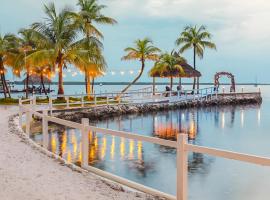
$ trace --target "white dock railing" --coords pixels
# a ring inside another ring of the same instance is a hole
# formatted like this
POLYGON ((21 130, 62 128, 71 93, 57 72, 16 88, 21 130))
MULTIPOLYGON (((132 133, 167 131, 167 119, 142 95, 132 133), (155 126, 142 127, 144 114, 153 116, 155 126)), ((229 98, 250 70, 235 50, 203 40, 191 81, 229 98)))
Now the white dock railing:
MULTIPOLYGON (((51 114, 53 109, 56 107, 63 107, 67 109, 74 108, 81 108, 87 106, 107 105, 116 104, 127 104, 134 103, 132 104, 141 103, 159 103, 165 102, 172 103, 191 100, 198 101, 206 100, 208 99, 217 98, 218 93, 214 89, 214 87, 207 88, 196 90, 191 90, 156 92, 154 96, 151 90, 150 92, 148 87, 142 90, 134 91, 130 91, 123 94, 121 96, 119 92, 92 94, 90 101, 87 97, 87 94, 63 95, 52 95, 48 96, 40 95, 33 96, 35 102, 39 101, 47 99, 44 103, 38 103, 47 107, 51 114), (58 99, 61 98, 61 100, 58 99)), ((22 100, 22 103, 29 102, 29 100, 22 100)))
POLYGON ((35 103, 35 98, 25 100, 20 100, 20 110, 19 117, 20 125, 23 126, 22 117, 25 112, 26 116, 26 134, 30 137, 30 129, 32 117, 33 115, 42 119, 42 128, 43 140, 42 145, 44 148, 48 148, 49 141, 48 130, 48 123, 51 122, 68 127, 81 130, 82 138, 82 160, 81 164, 82 168, 86 169, 94 173, 111 180, 143 192, 173 200, 188 200, 188 152, 194 152, 234 160, 265 166, 270 166, 270 158, 262 157, 234 152, 188 144, 188 138, 186 134, 177 134, 177 141, 166 140, 153 137, 143 136, 138 134, 95 127, 89 125, 89 119, 83 118, 80 123, 73 122, 57 118, 49 115, 47 110, 37 112, 33 106, 35 103), (176 196, 174 196, 126 179, 90 166, 88 165, 89 143, 89 130, 103 134, 119 137, 166 146, 169 147, 176 148, 177 150, 176 163, 177 161, 176 177, 177 181, 176 186, 176 196), (27 102, 30 104, 22 104, 27 102))

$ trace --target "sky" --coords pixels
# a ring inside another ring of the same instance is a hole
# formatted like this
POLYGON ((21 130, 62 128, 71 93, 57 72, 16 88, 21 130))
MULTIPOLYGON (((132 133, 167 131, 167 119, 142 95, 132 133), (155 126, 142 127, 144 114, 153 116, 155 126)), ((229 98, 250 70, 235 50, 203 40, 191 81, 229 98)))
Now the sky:
MULTIPOLYGON (((270 67, 270 27, 269 23, 270 15, 270 0, 264 0, 163 0, 100 0, 100 4, 108 5, 103 14, 113 17, 118 21, 118 25, 110 26, 97 25, 104 35, 104 53, 108 67, 108 73, 103 77, 98 79, 98 81, 132 81, 140 68, 140 62, 136 61, 121 61, 121 57, 125 55, 124 48, 133 45, 134 40, 148 37, 152 39, 155 45, 165 52, 170 52, 174 49, 178 51, 179 47, 175 46, 175 41, 183 29, 187 25, 205 25, 213 36, 213 40, 217 46, 217 51, 206 49, 203 60, 198 59, 197 67, 202 74, 201 82, 213 82, 214 73, 221 71, 227 71, 234 74, 237 82, 255 82, 256 78, 260 82, 270 83, 269 77, 270 67), (130 70, 135 72, 130 74, 130 70), (110 74, 113 70, 114 75, 110 74)), ((31 23, 44 20, 43 4, 54 2, 59 10, 67 5, 72 8, 77 9, 76 4, 77 0, 18 0, 14 1, 6 0, 1 0, 0 15, 0 34, 17 33, 20 28, 28 27, 31 23)), ((83 81, 83 76, 79 74, 73 77, 72 74, 76 70, 71 67, 71 72, 66 71, 65 81, 83 81)), ((154 62, 147 62, 147 67, 140 81, 151 81, 147 74, 154 62)), ((192 49, 183 54, 192 66, 192 49)), ((13 76, 9 74, 8 79, 14 80, 13 76)))

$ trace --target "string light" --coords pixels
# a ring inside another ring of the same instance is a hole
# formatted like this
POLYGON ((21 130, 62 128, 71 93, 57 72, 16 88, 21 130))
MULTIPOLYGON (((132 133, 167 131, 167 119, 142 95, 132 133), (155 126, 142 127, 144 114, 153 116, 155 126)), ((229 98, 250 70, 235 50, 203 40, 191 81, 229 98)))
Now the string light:
POLYGON ((59 68, 55 68, 57 69, 54 71, 59 72, 59 68))
POLYGON ((132 70, 130 70, 130 74, 133 74, 135 72, 132 70))
POLYGON ((120 74, 123 75, 126 73, 123 71, 121 71, 120 74))

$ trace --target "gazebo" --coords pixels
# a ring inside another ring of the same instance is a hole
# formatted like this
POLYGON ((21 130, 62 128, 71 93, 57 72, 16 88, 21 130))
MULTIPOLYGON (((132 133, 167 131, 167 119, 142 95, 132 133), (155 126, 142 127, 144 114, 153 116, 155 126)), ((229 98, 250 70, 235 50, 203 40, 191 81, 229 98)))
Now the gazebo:
POLYGON ((170 89, 172 90, 173 82, 173 78, 179 78, 179 85, 181 88, 181 78, 197 78, 201 77, 201 73, 199 71, 192 69, 194 68, 187 63, 185 62, 179 62, 178 64, 173 67, 156 65, 149 71, 149 76, 152 77, 153 77, 153 94, 155 94, 155 78, 169 78, 171 79, 170 83, 171 87, 170 89))
MULTIPOLYGON (((32 88, 31 87, 30 92, 32 89, 32 94, 34 92, 38 92, 40 93, 45 92, 43 93, 47 94, 47 92, 51 92, 50 87, 51 81, 48 77, 44 76, 41 76, 36 74, 32 74, 31 76, 30 74, 28 81, 29 85, 32 85, 32 88), (44 84, 49 84, 49 88, 47 89, 46 89, 44 84), (41 88, 35 88, 34 85, 38 85, 39 83, 40 87, 41 88)), ((27 78, 26 77, 23 81, 24 85, 26 85, 27 78)))

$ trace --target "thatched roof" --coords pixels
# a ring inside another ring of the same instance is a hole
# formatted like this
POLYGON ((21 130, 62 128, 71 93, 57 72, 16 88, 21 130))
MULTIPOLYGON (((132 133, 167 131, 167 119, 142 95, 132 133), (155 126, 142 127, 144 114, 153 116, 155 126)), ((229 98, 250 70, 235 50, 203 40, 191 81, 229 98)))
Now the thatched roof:
MULTIPOLYGON (((41 83, 41 79, 39 75, 30 75, 29 78, 29 84, 40 84, 41 83)), ((43 82, 46 83, 51 83, 51 80, 45 76, 43 76, 43 82)), ((26 77, 23 81, 24 84, 26 81, 26 77)))
POLYGON ((202 74, 198 71, 193 69, 189 64, 183 62, 176 65, 174 67, 164 66, 157 65, 152 68, 149 73, 149 76, 153 77, 168 78, 172 77, 177 78, 185 78, 200 77, 201 75, 202 74))

